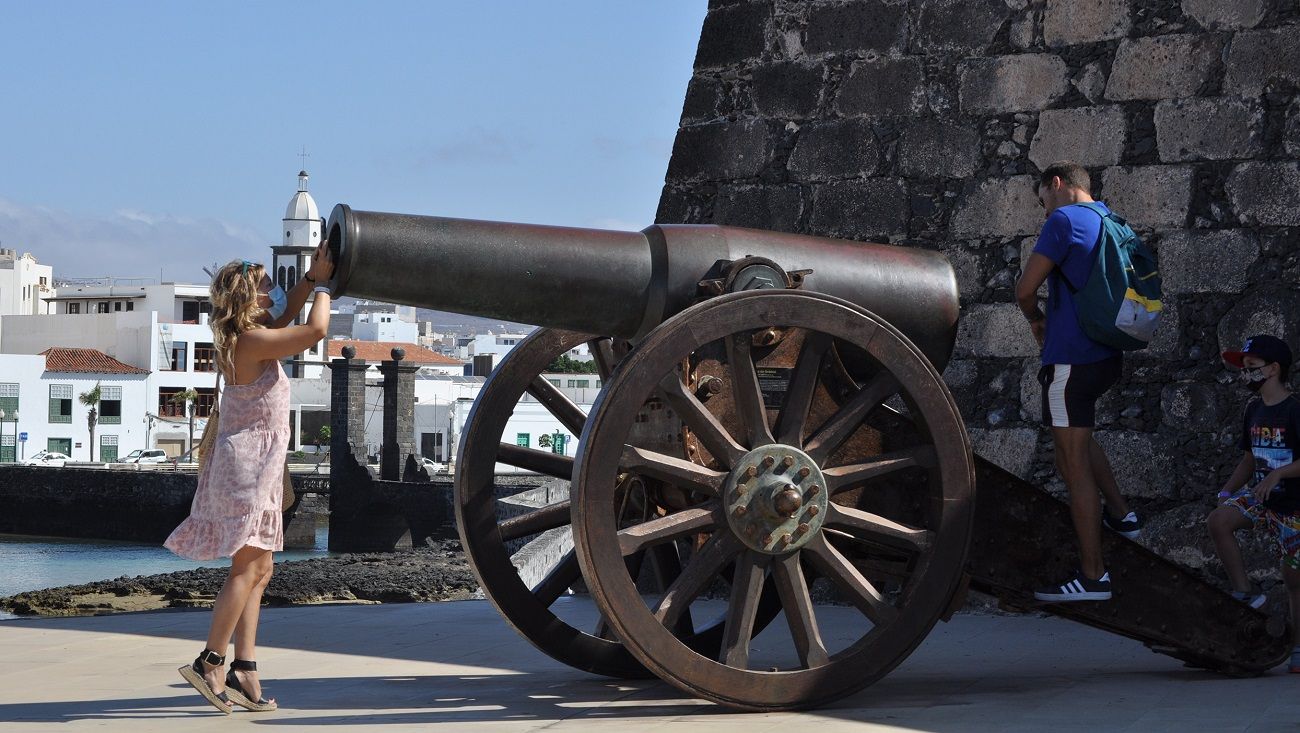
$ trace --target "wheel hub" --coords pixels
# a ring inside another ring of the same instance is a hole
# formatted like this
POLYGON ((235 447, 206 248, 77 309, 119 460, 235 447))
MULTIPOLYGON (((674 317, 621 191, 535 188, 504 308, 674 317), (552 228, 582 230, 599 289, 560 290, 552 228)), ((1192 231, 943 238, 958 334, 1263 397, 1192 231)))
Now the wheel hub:
POLYGON ((828 499, 824 477, 816 462, 804 452, 792 446, 781 444, 773 444, 750 451, 737 464, 728 476, 724 486, 724 502, 729 526, 738 538, 751 549, 767 554, 782 554, 799 548, 808 543, 820 530, 825 518, 828 499))

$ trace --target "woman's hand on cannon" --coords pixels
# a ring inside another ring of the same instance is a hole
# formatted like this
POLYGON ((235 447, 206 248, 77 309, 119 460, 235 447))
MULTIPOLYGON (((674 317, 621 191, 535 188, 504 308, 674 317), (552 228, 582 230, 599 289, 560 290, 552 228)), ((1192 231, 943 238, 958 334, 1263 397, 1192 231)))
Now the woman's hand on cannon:
POLYGON ((334 272, 334 265, 327 241, 322 241, 317 247, 313 255, 307 276, 312 280, 318 283, 323 283, 332 279, 334 272))

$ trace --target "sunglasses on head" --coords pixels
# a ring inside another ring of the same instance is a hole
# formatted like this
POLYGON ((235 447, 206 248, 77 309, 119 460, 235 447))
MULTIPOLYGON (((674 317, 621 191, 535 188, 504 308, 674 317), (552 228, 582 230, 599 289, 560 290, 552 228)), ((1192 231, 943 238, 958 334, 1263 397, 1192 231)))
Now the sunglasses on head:
POLYGON ((246 274, 250 266, 258 266, 260 264, 246 260, 241 260, 241 275, 246 274))

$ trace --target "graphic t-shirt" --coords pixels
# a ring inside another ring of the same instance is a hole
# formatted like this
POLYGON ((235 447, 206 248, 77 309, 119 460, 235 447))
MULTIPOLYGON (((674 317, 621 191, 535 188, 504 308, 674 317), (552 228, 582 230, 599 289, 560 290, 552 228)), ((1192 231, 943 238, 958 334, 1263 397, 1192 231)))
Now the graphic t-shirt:
MULTIPOLYGON (((1086 284, 1094 263, 1094 251, 1101 233, 1101 216, 1081 204, 1058 207, 1047 219, 1032 251, 1045 256, 1058 266, 1049 275, 1046 332, 1042 353, 1042 364, 1090 364, 1118 355, 1119 351, 1089 339, 1079 326, 1074 299, 1063 277, 1078 290, 1086 284)), ((1109 212, 1105 205, 1097 202, 1103 210, 1109 212)))
MULTIPOLYGON (((1246 406, 1243 435, 1239 445, 1242 450, 1251 451, 1255 460, 1255 471, 1250 484, 1254 485, 1261 481, 1273 470, 1291 464, 1295 458, 1295 450, 1300 447, 1300 399, 1293 395, 1274 405, 1266 405, 1262 399, 1254 399, 1246 406)), ((1273 511, 1290 514, 1300 513, 1300 479, 1283 479, 1265 502, 1265 506, 1273 511)))

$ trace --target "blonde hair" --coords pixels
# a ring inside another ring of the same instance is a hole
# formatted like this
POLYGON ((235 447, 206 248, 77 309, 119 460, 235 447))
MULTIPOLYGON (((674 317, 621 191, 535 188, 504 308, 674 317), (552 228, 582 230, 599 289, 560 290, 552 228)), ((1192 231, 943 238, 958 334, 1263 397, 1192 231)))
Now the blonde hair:
POLYGON ((239 335, 248 330, 263 327, 258 321, 265 311, 258 303, 259 287, 266 270, 262 265, 235 260, 222 267, 216 274, 210 286, 212 309, 210 320, 218 367, 228 380, 234 379, 233 356, 239 335))

